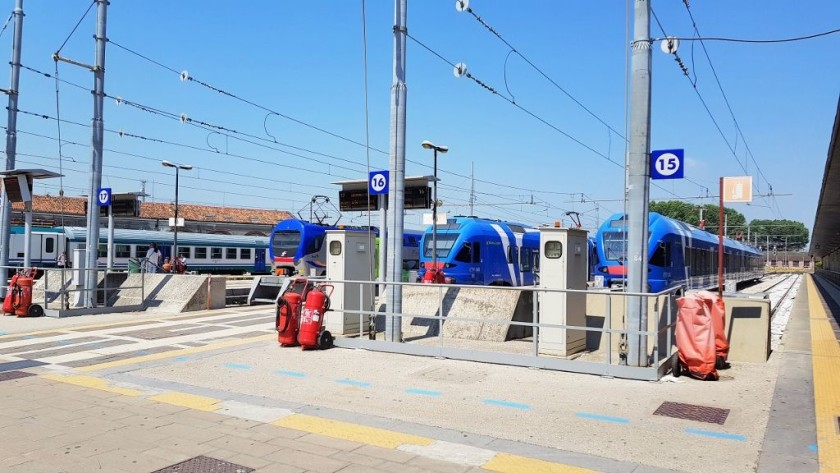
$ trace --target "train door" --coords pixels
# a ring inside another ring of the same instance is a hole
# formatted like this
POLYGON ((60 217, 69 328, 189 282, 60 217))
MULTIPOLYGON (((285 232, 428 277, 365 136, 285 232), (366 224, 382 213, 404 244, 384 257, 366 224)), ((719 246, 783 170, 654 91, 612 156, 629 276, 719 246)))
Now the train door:
POLYGON ((38 250, 39 254, 33 255, 32 262, 39 261, 42 266, 50 265, 51 266, 57 262, 59 251, 58 238, 58 234, 41 234, 39 240, 38 250))
POLYGON ((266 261, 266 249, 262 248, 258 248, 255 250, 254 263, 254 272, 261 273, 266 272, 267 268, 266 261))

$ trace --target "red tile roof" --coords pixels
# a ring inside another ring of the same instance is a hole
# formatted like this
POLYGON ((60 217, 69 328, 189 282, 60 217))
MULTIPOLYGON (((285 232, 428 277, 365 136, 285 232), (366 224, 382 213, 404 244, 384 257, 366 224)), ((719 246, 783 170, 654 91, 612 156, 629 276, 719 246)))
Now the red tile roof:
MULTIPOLYGON (((179 204, 179 216, 188 221, 238 223, 272 225, 281 220, 294 218, 290 212, 275 210, 208 206, 188 204, 179 204)), ((74 215, 85 215, 86 197, 63 197, 44 195, 34 195, 33 200, 33 212, 38 213, 74 215)), ((174 216, 174 207, 171 203, 145 202, 140 205, 140 218, 157 219, 166 219, 174 216)), ((13 208, 17 211, 23 211, 23 203, 14 203, 13 208)))

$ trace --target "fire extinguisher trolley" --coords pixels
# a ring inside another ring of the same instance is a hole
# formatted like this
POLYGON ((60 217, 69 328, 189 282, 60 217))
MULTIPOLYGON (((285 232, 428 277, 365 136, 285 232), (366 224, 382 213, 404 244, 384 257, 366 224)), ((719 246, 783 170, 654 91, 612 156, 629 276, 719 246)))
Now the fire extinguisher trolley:
POLYGON ((324 315, 330 306, 330 296, 333 292, 334 286, 329 284, 319 284, 310 290, 306 297, 300 320, 300 329, 298 335, 298 341, 303 350, 312 349, 326 349, 332 347, 333 343, 333 338, 330 332, 324 329, 324 315))
POLYGON ((3 313, 9 315, 16 315, 19 317, 37 317, 45 315, 42 306, 32 303, 32 290, 34 279, 37 274, 37 268, 30 268, 28 269, 21 269, 16 272, 11 279, 6 297, 3 302, 3 313))

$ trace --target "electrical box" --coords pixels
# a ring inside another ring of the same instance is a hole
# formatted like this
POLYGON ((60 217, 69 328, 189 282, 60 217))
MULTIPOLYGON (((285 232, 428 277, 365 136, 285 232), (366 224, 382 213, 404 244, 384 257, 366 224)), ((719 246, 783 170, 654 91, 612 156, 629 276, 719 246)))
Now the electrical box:
MULTIPOLYGON (((541 292, 539 298, 539 323, 581 327, 586 327, 586 295, 588 275, 588 249, 587 232, 583 230, 551 227, 542 227, 540 231, 540 287, 546 289, 582 291, 580 292, 541 292)), ((586 331, 563 328, 539 328, 539 354, 567 357, 586 349, 586 331)))
POLYGON ((336 335, 359 335, 361 325, 362 332, 368 333, 369 313, 374 309, 373 286, 369 281, 374 280, 374 262, 375 234, 370 232, 342 230, 327 230, 326 235, 327 256, 326 263, 326 278, 334 287, 330 300, 330 308, 325 317, 325 329, 336 335), (365 281, 369 283, 364 284, 344 281, 365 281), (368 312, 362 318, 359 313, 362 310, 368 312))

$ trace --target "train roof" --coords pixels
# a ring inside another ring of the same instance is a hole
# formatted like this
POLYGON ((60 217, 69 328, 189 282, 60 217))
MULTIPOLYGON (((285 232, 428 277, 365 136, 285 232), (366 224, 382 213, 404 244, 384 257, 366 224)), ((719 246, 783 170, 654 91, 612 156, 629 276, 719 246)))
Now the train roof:
MULTIPOLYGON (((184 232, 178 232, 178 245, 189 246, 242 247, 268 247, 268 237, 258 236, 230 235, 184 232)), ((114 229, 114 242, 121 244, 142 244, 147 245, 152 242, 161 245, 174 244, 174 233, 170 232, 143 230, 114 229)), ((86 227, 64 227, 64 232, 70 242, 86 241, 87 231, 86 227)), ((100 229, 99 243, 107 243, 108 233, 106 229, 100 229)))
MULTIPOLYGON (((493 220, 470 216, 458 216, 448 220, 446 224, 439 224, 436 231, 451 231, 464 230, 474 226, 481 227, 489 229, 492 224, 500 225, 507 228, 514 233, 523 233, 538 232, 539 230, 533 227, 519 223, 499 220, 493 220)), ((432 227, 431 224, 424 232, 427 233, 431 232, 432 227)))
MULTIPOLYGON (((679 220, 664 216, 656 212, 649 212, 649 226, 651 236, 660 235, 667 233, 673 233, 681 235, 696 241, 701 241, 713 245, 718 245, 718 236, 694 226, 679 220)), ((734 249, 758 255, 763 254, 755 248, 725 236, 724 243, 727 248, 734 249)), ((603 224, 601 228, 614 228, 611 222, 624 218, 624 214, 618 213, 613 215, 603 224)))

